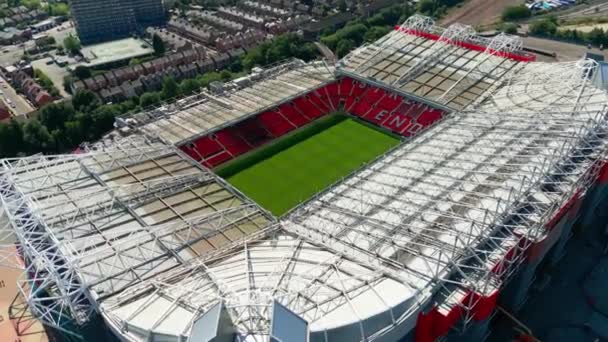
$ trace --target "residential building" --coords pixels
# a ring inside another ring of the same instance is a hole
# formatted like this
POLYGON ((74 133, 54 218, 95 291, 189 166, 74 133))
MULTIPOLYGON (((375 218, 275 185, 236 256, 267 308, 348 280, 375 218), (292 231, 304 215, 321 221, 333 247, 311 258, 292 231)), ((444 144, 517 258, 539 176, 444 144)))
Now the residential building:
POLYGON ((127 37, 131 34, 142 30, 149 26, 156 26, 160 25, 164 22, 165 14, 165 9, 162 0, 71 0, 70 2, 77 31, 81 41, 85 45, 127 37))
POLYGON ((7 107, 3 101, 0 101, 0 122, 7 121, 11 116, 11 112, 8 107, 7 107))
POLYGON ((163 4, 163 0, 124 0, 122 1, 130 2, 133 9, 134 9, 135 19, 137 24, 143 27, 156 26, 160 26, 165 22, 166 14, 165 8, 163 4))
POLYGON ((35 105, 39 108, 40 107, 53 101, 53 99, 51 95, 29 75, 23 71, 19 71, 13 75, 13 84, 18 87, 23 94, 35 105))

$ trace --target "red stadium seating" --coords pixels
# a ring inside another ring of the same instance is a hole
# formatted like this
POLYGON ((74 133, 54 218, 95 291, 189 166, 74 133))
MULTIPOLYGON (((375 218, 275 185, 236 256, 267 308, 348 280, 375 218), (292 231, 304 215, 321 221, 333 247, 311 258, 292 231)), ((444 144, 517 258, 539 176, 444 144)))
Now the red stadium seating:
POLYGON ((187 145, 181 146, 180 149, 193 159, 197 161, 201 161, 203 159, 199 152, 196 149, 194 145, 195 144, 189 144, 187 145))
POLYGON ((250 146, 235 132, 233 128, 228 128, 219 131, 215 133, 216 139, 228 152, 234 156, 237 156, 246 152, 250 150, 250 146))
POLYGON ((390 94, 390 95, 384 97, 384 99, 378 103, 378 106, 390 112, 392 112, 398 108, 401 104, 403 102, 403 98, 399 96, 394 94, 390 94))
POLYGON ((328 97, 326 98, 333 108, 335 110, 339 108, 340 98, 340 87, 338 82, 334 83, 329 84, 322 89, 324 95, 328 97))
POLYGON ((354 97, 360 97, 366 90, 367 89, 367 85, 363 83, 357 81, 353 81, 352 86, 351 93, 347 96, 354 97))
MULTIPOLYGON (((311 103, 312 103, 323 112, 329 112, 333 110, 331 107, 329 99, 326 95, 322 95, 322 94, 315 91, 311 92, 308 97, 311 103)), ((325 93, 324 89, 322 93, 325 93)))
POLYGON ((238 124, 234 128, 236 133, 250 146, 255 147, 260 145, 272 139, 273 138, 265 128, 258 122, 258 118, 252 118, 238 124))
POLYGON ((346 97, 345 101, 344 108, 347 112, 352 112, 353 109, 360 100, 360 98, 351 96, 347 97, 346 97))
POLYGON ((298 127, 300 127, 306 124, 311 121, 308 117, 306 117, 298 112, 291 104, 284 104, 279 107, 279 109, 280 113, 284 115, 290 122, 298 127))
POLYGON ((368 101, 369 102, 373 104, 379 103, 385 97, 386 93, 383 89, 377 88, 368 87, 368 88, 364 95, 365 97, 368 101))
POLYGON ((207 157, 211 155, 215 154, 223 150, 222 146, 214 140, 209 137, 203 137, 194 143, 195 148, 202 157, 207 157))
POLYGON ((407 130, 407 129, 411 124, 411 118, 405 114, 398 113, 394 113, 387 118, 382 125, 392 131, 400 133, 407 130))
POLYGON ((223 151, 220 153, 216 154, 216 155, 209 158, 204 161, 205 166, 213 168, 233 158, 232 157, 227 151, 223 151))
POLYGON ((340 96, 345 97, 349 97, 351 96, 351 92, 353 88, 354 84, 353 83, 354 81, 350 78, 347 77, 342 79, 339 83, 339 92, 340 96))
POLYGON ((296 128, 297 127, 292 124, 284 117, 280 113, 269 111, 261 114, 257 117, 262 125, 275 137, 281 136, 296 128))
POLYGON ((369 112, 372 108, 372 104, 371 104, 365 99, 361 99, 361 100, 355 103, 349 110, 351 113, 361 117, 365 117, 369 112))
POLYGON ((440 110, 433 108, 429 108, 423 112, 418 119, 418 123, 425 127, 430 125, 441 119, 443 116, 443 112, 440 110))
POLYGON ((273 110, 269 110, 229 127, 198 139, 192 143, 180 147, 186 154, 208 167, 215 167, 229 160, 247 152, 271 140, 305 125, 316 119, 342 107, 349 113, 376 125, 406 137, 411 136, 442 118, 445 113, 441 110, 432 108, 425 104, 415 102, 385 90, 345 77, 338 81, 324 86, 289 102, 281 104, 273 110))
POLYGON ((310 100, 305 97, 296 98, 293 102, 295 106, 299 109, 299 111, 303 113, 310 118, 315 119, 323 115, 323 111, 317 107, 310 100))
POLYGON ((389 118, 390 114, 388 111, 380 107, 372 107, 369 111, 364 117, 366 120, 371 122, 380 126, 383 126, 383 123, 389 118))

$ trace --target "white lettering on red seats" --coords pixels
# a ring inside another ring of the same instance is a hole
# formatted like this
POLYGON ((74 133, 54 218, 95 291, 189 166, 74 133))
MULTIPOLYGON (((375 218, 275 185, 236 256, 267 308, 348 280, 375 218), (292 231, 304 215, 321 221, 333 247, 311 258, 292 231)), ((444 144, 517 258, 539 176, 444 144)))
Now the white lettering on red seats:
POLYGON ((381 110, 375 117, 375 120, 380 121, 378 122, 382 121, 385 115, 389 113, 385 110, 381 110))
POLYGON ((388 125, 395 128, 396 129, 400 129, 405 123, 409 121, 407 116, 393 115, 393 117, 389 124, 388 125))
POLYGON ((413 134, 414 134, 421 130, 423 127, 424 126, 419 123, 415 122, 412 122, 412 124, 410 128, 406 130, 410 133, 413 134))

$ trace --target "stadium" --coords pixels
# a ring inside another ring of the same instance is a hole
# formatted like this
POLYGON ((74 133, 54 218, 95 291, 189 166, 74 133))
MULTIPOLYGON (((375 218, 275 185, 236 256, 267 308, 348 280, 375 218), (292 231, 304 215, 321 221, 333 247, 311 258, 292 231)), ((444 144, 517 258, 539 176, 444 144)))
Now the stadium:
POLYGON ((525 301, 539 266, 559 260, 575 225, 586 226, 597 221, 607 189, 607 94, 589 83, 596 66, 592 60, 544 64, 523 51, 519 38, 501 34, 491 39, 479 37, 471 27, 456 24, 443 29, 426 17, 414 16, 377 41, 358 48, 337 63, 289 61, 161 107, 118 120, 115 136, 87 146, 76 154, 3 160, 0 181, 3 242, 16 245, 24 270, 18 286, 31 310, 53 333, 67 340, 172 341, 481 341, 487 336, 498 304, 516 311, 525 301))

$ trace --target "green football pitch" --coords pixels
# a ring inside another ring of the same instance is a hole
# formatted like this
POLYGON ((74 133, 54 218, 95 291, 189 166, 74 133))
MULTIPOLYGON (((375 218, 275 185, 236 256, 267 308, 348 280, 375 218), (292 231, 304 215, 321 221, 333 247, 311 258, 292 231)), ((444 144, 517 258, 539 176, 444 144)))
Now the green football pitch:
POLYGON ((249 161, 240 162, 218 170, 218 174, 227 177, 228 182, 278 217, 361 166, 377 157, 399 143, 397 138, 349 118, 334 116, 325 119, 326 123, 315 123, 275 142, 271 146, 255 152, 258 156, 250 156, 249 161))

